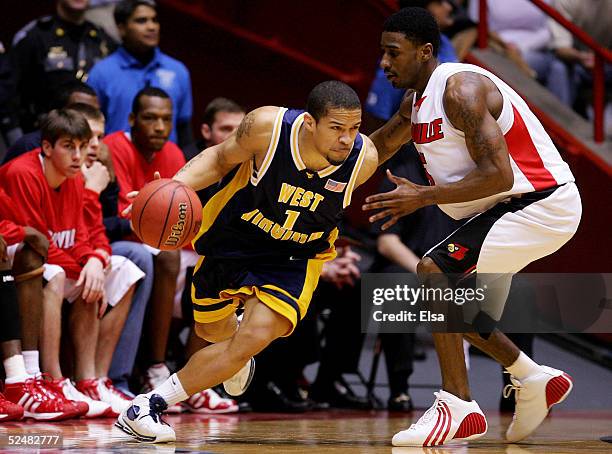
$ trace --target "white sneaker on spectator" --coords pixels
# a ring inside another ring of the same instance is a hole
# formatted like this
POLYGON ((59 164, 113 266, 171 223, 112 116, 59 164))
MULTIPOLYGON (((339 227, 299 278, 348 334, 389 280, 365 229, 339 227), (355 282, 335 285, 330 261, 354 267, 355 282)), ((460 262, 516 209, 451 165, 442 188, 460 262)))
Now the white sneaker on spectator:
POLYGON ((212 389, 208 389, 195 394, 185 401, 183 402, 183 406, 190 412, 196 413, 217 414, 233 413, 239 411, 239 406, 235 400, 221 397, 219 394, 212 389))
MULTIPOLYGON (((145 380, 142 391, 143 394, 147 393, 160 386, 170 377, 171 373, 165 363, 159 363, 150 367, 145 374, 145 380)), ((184 407, 179 403, 178 403, 168 407, 165 411, 165 413, 182 413, 184 407)))
POLYGON ((57 383, 56 389, 61 392, 64 397, 72 401, 79 402, 84 402, 88 405, 89 409, 84 416, 86 418, 92 418, 113 416, 112 408, 109 404, 92 398, 77 389, 70 379, 64 378, 57 383))

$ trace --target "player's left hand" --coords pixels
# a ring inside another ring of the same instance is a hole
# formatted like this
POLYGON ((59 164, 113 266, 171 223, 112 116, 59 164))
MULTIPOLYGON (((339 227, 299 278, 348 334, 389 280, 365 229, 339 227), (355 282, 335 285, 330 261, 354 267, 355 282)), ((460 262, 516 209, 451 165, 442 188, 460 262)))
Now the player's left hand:
POLYGON ((392 183, 396 184, 396 188, 390 192, 377 194, 370 196, 366 198, 366 204, 361 208, 366 211, 379 209, 382 210, 369 218, 372 223, 385 218, 390 218, 380 227, 384 231, 396 223, 400 217, 407 215, 426 205, 426 204, 419 190, 419 186, 404 178, 398 177, 392 174, 390 170, 387 170, 387 176, 392 183))

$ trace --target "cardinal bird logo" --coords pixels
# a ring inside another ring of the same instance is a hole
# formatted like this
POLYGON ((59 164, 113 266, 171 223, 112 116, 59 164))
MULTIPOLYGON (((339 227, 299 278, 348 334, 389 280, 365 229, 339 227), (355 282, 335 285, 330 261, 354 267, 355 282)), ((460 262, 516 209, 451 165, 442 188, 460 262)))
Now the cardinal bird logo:
POLYGON ((465 258, 465 254, 469 251, 469 249, 457 243, 452 243, 448 244, 447 248, 449 252, 449 256, 457 260, 462 260, 465 258))

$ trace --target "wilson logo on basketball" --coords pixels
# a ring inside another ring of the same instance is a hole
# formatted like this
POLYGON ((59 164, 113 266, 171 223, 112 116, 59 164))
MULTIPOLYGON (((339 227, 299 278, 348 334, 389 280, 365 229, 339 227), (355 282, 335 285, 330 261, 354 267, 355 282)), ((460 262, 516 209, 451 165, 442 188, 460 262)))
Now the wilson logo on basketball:
POLYGON ((169 235, 164 244, 167 246, 176 246, 179 242, 183 234, 185 226, 185 221, 187 214, 187 203, 180 203, 178 207, 179 212, 178 217, 178 222, 172 226, 170 235, 169 235))
POLYGON ((448 244, 447 248, 449 252, 449 256, 457 260, 462 260, 465 258, 465 254, 469 251, 469 249, 459 244, 455 243, 451 243, 449 244, 448 244))

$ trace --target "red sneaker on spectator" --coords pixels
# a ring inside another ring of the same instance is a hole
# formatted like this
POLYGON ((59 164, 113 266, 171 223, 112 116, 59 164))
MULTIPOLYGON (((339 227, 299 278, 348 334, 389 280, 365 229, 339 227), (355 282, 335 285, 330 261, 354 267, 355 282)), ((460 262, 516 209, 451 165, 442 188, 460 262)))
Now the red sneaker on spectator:
POLYGON ((56 393, 46 382, 45 377, 41 376, 42 377, 30 378, 22 382, 6 384, 4 393, 7 400, 23 407, 25 417, 37 420, 58 421, 76 417, 80 412, 73 404, 61 395, 56 393))
POLYGON ((221 397, 219 394, 212 389, 208 389, 195 394, 181 404, 190 412, 194 413, 217 414, 234 413, 239 411, 239 406, 235 400, 221 397))
POLYGON ((107 404, 93 399, 79 391, 68 378, 63 378, 54 381, 54 389, 67 399, 73 402, 80 409, 85 411, 80 415, 88 418, 107 417, 112 415, 107 404))
POLYGON ((23 418, 24 413, 24 409, 19 405, 12 402, 6 399, 2 393, 0 393, 0 422, 9 421, 19 420, 23 418))
POLYGON ((105 415, 116 417, 125 409, 129 407, 131 399, 127 400, 119 396, 119 391, 117 390, 111 391, 106 385, 104 379, 97 378, 80 380, 76 384, 76 386, 79 391, 92 399, 102 402, 108 405, 109 409, 105 415))

